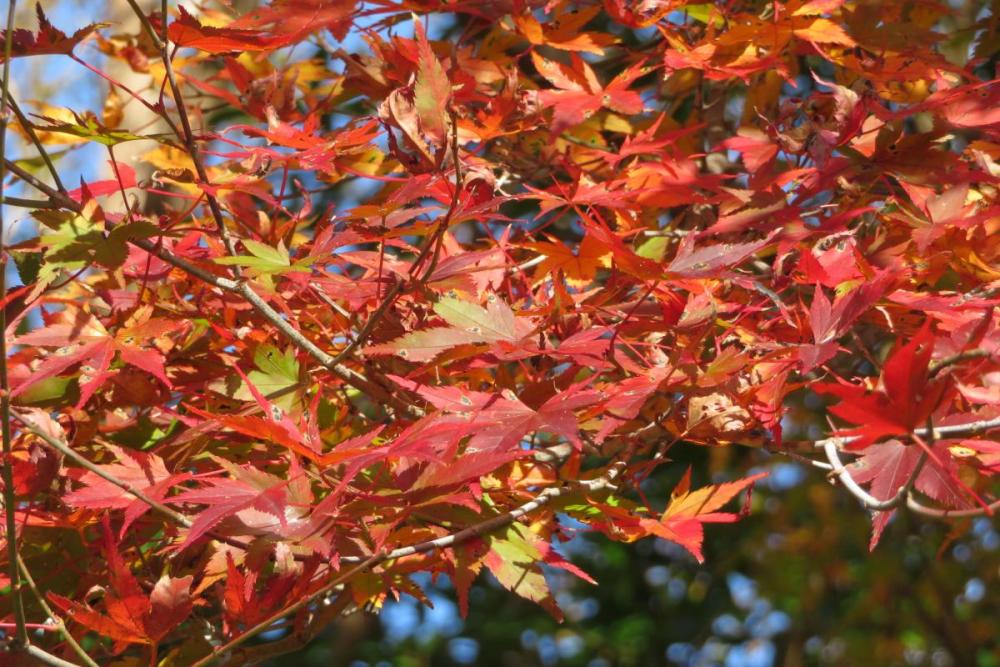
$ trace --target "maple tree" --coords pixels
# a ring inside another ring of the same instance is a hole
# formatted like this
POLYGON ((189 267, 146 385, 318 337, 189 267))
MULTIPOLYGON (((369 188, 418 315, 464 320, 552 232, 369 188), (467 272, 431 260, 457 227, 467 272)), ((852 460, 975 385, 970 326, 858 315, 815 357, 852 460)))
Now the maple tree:
POLYGON ((0 387, 4 452, 4 626, 13 657, 53 664, 96 664, 122 654, 157 664, 242 664, 295 649, 340 614, 405 593, 425 600, 414 573, 449 577, 465 610, 472 580, 487 570, 506 588, 560 616, 543 568, 555 567, 592 580, 556 548, 584 526, 617 541, 666 538, 701 560, 705 524, 732 522, 750 510, 750 489, 761 474, 697 487, 688 470, 664 507, 648 501, 641 484, 680 447, 753 447, 818 468, 873 512, 872 550, 897 509, 956 523, 1000 509, 993 476, 1000 468, 1000 233, 1000 87, 995 84, 997 16, 987 10, 956 32, 946 3, 839 0, 691 3, 669 1, 273 0, 241 14, 229 8, 144 7, 129 0, 139 22, 132 34, 98 22, 64 32, 37 9, 38 28, 5 30, 2 117, 27 153, 5 151, 0 182, 35 194, 0 198, 31 215, 38 233, 4 246, 20 283, 3 291, 0 387), (11 60, 41 55, 66 59, 96 75, 109 93, 102 112, 31 107, 7 92, 11 60), (789 398, 808 392, 829 400, 830 432, 819 443, 787 439, 789 398), (51 145, 102 146, 111 171, 68 190, 51 145), (88 62, 98 56, 121 61, 148 84, 131 89, 88 62), (146 107, 165 131, 123 125, 125 105, 146 107), (156 142, 136 165, 116 159, 115 147, 140 140, 156 142), (284 621, 290 633, 275 642, 250 642, 284 621))

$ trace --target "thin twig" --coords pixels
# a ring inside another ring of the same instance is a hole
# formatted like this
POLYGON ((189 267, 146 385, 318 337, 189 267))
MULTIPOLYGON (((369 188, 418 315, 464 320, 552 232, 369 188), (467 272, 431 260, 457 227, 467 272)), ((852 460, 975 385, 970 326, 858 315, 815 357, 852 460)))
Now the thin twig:
POLYGON ((48 185, 27 171, 18 166, 12 161, 7 159, 5 150, 3 154, 4 169, 10 171, 15 174, 20 178, 48 196, 55 201, 62 203, 67 200, 76 204, 74 200, 58 190, 48 185))
MULTIPOLYGON (((959 424, 934 427, 932 435, 926 428, 916 429, 912 432, 921 437, 932 437, 936 440, 985 434, 990 431, 1000 429, 1000 417, 990 419, 959 424)), ((839 449, 858 440, 859 436, 836 436, 813 442, 816 448, 825 448, 827 444, 831 443, 839 449)))
POLYGON ((7 101, 11 109, 17 117, 20 124, 39 153, 47 168, 58 190, 63 193, 67 192, 55 167, 48 152, 37 135, 33 124, 22 111, 16 103, 13 97, 8 91, 6 95, 7 101))
MULTIPOLYGON (((166 505, 150 497, 130 483, 117 477, 81 455, 63 442, 40 429, 36 424, 17 411, 12 411, 14 418, 21 422, 28 431, 40 438, 47 444, 86 469, 131 495, 165 517, 182 527, 190 529, 193 523, 190 519, 166 505)), ((251 546, 243 541, 220 534, 210 529, 206 534, 214 539, 243 550, 248 550, 251 546)))
MULTIPOLYGON (((28 647, 28 639, 21 586, 21 577, 17 565, 16 500, 13 476, 10 413, 10 389, 7 364, 6 309, 0 307, 0 381, 0 412, 3 459, 2 469, 6 548, 11 589, 11 604, 15 621, 15 647, 28 647)), ((9 83, 16 0, 9 0, 5 34, 4 52, 5 56, 2 79, 2 95, 0 99, 0 154, 5 158, 0 166, 0 301, 5 300, 7 295, 6 272, 7 259, 6 250, 6 228, 3 213, 6 157, 7 113, 7 103, 9 99, 9 83)))
POLYGON ((53 622, 63 638, 87 667, 99 667, 97 663, 88 655, 68 630, 62 618, 54 612, 37 586, 29 570, 20 555, 18 553, 17 560, 18 566, 24 579, 39 605, 47 616, 53 622))
POLYGON ((328 605, 327 601, 319 602, 318 607, 301 628, 294 625, 289 635, 271 642, 242 648, 231 652, 223 664, 227 666, 242 667, 259 663, 303 648, 327 625, 356 607, 351 606, 351 595, 343 593, 328 605))
POLYGON ((886 499, 880 499, 873 496, 863 489, 852 477, 849 470, 845 468, 840 458, 835 437, 823 440, 823 448, 832 468, 830 474, 836 476, 845 489, 861 501, 867 509, 878 511, 887 511, 898 507, 905 499, 907 495, 907 489, 902 486, 892 498, 886 499))
POLYGON ((969 435, 978 434, 994 428, 1000 428, 1000 419, 934 428, 929 422, 926 428, 914 430, 913 437, 923 448, 920 458, 904 484, 900 487, 892 498, 880 499, 873 496, 862 488, 843 464, 839 456, 839 448, 848 438, 828 438, 817 442, 816 446, 823 449, 832 467, 831 472, 849 492, 861 501, 866 508, 877 511, 886 511, 891 510, 905 503, 909 508, 918 507, 919 513, 940 518, 948 517, 977 516, 984 514, 991 514, 996 503, 969 510, 938 510, 921 505, 913 497, 912 492, 917 479, 929 457, 930 445, 921 441, 921 435, 931 441, 952 435, 969 435))
POLYGON ((192 667, 203 667, 220 658, 237 646, 267 630, 276 622, 288 615, 295 612, 324 597, 331 591, 354 576, 370 569, 385 560, 384 556, 377 553, 354 567, 344 571, 330 582, 311 594, 304 596, 281 611, 272 615, 222 646, 217 648, 211 653, 192 665, 192 667))
POLYGON ((4 196, 4 204, 21 208, 38 209, 56 209, 60 208, 58 205, 48 200, 36 200, 17 197, 4 196))
POLYGON ((940 519, 961 518, 967 518, 988 515, 992 516, 994 512, 1000 510, 1000 500, 996 500, 984 507, 980 507, 968 509, 942 509, 934 508, 921 504, 911 493, 907 498, 906 506, 912 511, 923 516, 940 519))
MULTIPOLYGON (((449 207, 437 226, 434 233, 429 236, 423 247, 411 266, 411 275, 417 271, 433 249, 433 255, 429 264, 420 277, 413 280, 413 285, 422 285, 431 277, 437 265, 442 240, 457 209, 464 183, 464 178, 461 172, 457 130, 458 126, 456 118, 452 115, 452 130, 451 145, 455 175, 454 189, 449 207)), ((332 363, 337 364, 350 356, 360 346, 364 344, 368 337, 400 295, 407 284, 407 280, 403 279, 397 281, 386 294, 379 305, 351 342, 333 358, 332 363)))
MULTIPOLYGON (((207 172, 200 158, 199 152, 182 94, 173 70, 167 30, 168 0, 162 0, 161 9, 164 30, 161 40, 160 47, 165 73, 171 89, 183 132, 178 137, 183 141, 200 180, 207 185, 210 184, 207 172)), ((221 239, 229 255, 236 256, 237 254, 234 242, 230 236, 226 227, 221 208, 216 198, 208 192, 204 192, 210 211, 215 222, 221 239)), ((233 267, 233 271, 238 277, 240 273, 239 267, 233 267)), ((141 10, 137 12, 142 23, 144 16, 141 10)), ((133 9, 138 10, 138 6, 130 2, 133 9)))
POLYGON ((983 349, 973 349, 957 353, 948 357, 943 358, 930 364, 928 370, 930 375, 933 376, 948 367, 969 359, 987 358, 991 356, 990 351, 983 349))
MULTIPOLYGON (((161 50, 164 48, 164 44, 150 22, 148 17, 134 0, 126 0, 133 10, 139 21, 156 48, 161 50)), ((162 20, 166 23, 166 14, 164 14, 162 20)))
POLYGON ((177 524, 189 528, 194 524, 191 520, 162 503, 150 497, 130 483, 120 479, 106 471, 101 467, 93 463, 60 440, 48 434, 31 420, 18 411, 13 411, 13 416, 30 432, 44 441, 48 445, 76 463, 126 492, 177 524))
POLYGON ((24 647, 23 652, 44 664, 53 667, 80 667, 76 663, 70 662, 51 654, 36 646, 29 644, 24 647))

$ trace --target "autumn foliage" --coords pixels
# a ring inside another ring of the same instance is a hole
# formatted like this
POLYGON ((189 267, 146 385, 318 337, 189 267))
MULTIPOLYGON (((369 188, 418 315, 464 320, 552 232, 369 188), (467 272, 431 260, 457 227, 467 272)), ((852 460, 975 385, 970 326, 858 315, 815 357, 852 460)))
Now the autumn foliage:
POLYGON ((78 26, 57 28, 39 11, 37 28, 4 32, 6 60, 47 54, 82 70, 118 58, 148 83, 138 89, 98 77, 109 98, 103 110, 41 108, 7 96, 6 217, 32 218, 37 233, 5 246, 18 279, 4 291, 5 530, 3 628, 15 658, 103 665, 121 653, 155 664, 241 664, 300 646, 338 615, 405 593, 424 600, 413 573, 448 576, 464 609, 471 582, 487 570, 508 590, 560 615, 542 566, 590 577, 562 556, 557 545, 585 528, 626 543, 653 536, 678 543, 700 560, 706 524, 732 522, 751 510, 750 490, 763 473, 713 484, 688 469, 665 505, 648 501, 641 484, 683 447, 753 447, 814 466, 874 513, 873 549, 895 510, 954 520, 994 513, 1000 430, 1000 86, 996 86, 997 16, 983 10, 958 26, 948 3, 863 0, 775 1, 273 0, 241 15, 206 2, 201 11, 143 12, 131 33, 86 15, 78 26), (829 405, 828 440, 808 442, 787 437, 790 402, 807 393, 829 405), (109 166, 82 183, 64 183, 53 147, 98 145, 109 166), (129 104, 154 112, 160 128, 127 126, 129 104), (142 139, 152 143, 137 163, 118 160, 115 148, 142 139), (284 618, 289 633, 268 644, 257 636, 284 618), (26 636, 24 624, 48 623, 48 631, 26 636))

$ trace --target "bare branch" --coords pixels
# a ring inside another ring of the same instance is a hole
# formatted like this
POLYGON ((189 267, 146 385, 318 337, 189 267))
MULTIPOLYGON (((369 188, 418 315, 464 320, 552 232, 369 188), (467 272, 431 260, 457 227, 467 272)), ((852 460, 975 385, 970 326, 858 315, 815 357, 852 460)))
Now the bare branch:
POLYGON ((222 646, 192 665, 192 667, 204 667, 219 658, 224 658, 229 651, 270 628, 273 624, 289 614, 297 611, 325 597, 328 593, 354 576, 369 570, 387 559, 384 555, 376 553, 356 566, 344 571, 330 582, 317 591, 301 598, 281 611, 274 614, 222 646))
POLYGON ((70 662, 51 654, 36 646, 28 644, 21 651, 34 658, 43 664, 55 667, 80 667, 75 663, 70 662))
POLYGON ((33 421, 17 411, 13 411, 13 416, 24 425, 27 430, 37 437, 41 438, 44 442, 81 466, 128 493, 172 521, 189 529, 194 524, 188 518, 147 495, 128 482, 120 479, 87 459, 63 442, 53 437, 37 426, 33 421))
POLYGON ((12 95, 7 90, 6 94, 7 102, 17 117, 22 128, 36 148, 45 164, 58 190, 63 193, 67 192, 55 167, 48 152, 37 135, 33 124, 26 116, 16 103, 12 95))
MULTIPOLYGON (((0 307, 0 389, 0 412, 3 459, 2 470, 5 523, 5 535, 9 574, 11 585, 11 604, 15 622, 15 646, 27 646, 28 642, 21 586, 21 577, 17 565, 16 500, 13 475, 10 412, 10 390, 7 361, 6 320, 6 310, 0 307)), ((6 176, 4 168, 6 164, 7 103, 10 98, 9 93, 10 67, 13 41, 16 0, 9 0, 7 20, 5 25, 4 60, 0 101, 0 154, 4 159, 0 169, 0 301, 5 301, 7 295, 6 272, 7 265, 5 220, 3 216, 4 191, 6 176)))
MULTIPOLYGON (((209 183, 208 174, 200 158, 199 152, 182 94, 174 73, 167 35, 167 27, 168 5, 167 0, 162 0, 161 7, 164 32, 159 44, 165 71, 174 99, 183 132, 178 137, 183 141, 200 180, 205 184, 209 183)), ((237 255, 235 245, 226 228, 221 208, 216 198, 208 192, 204 192, 210 210, 217 227, 220 237, 230 256, 237 255)), ((141 11, 136 11, 141 22, 148 23, 148 20, 141 11)), ((234 273, 238 276, 240 272, 238 267, 233 267, 234 273)), ((129 3, 135 10, 140 9, 133 3, 129 3)))
MULTIPOLYGON (((1000 417, 991 419, 969 422, 961 424, 934 427, 933 432, 925 428, 916 429, 912 432, 921 437, 931 437, 936 440, 958 437, 981 435, 993 430, 1000 430, 1000 417)), ((836 448, 841 449, 846 445, 859 439, 856 435, 843 437, 835 436, 814 442, 816 448, 825 448, 828 443, 832 443, 836 448)))
MULTIPOLYGON (((370 380, 361 373, 337 362, 334 357, 321 349, 299 331, 252 289, 247 282, 233 280, 216 275, 166 251, 147 239, 128 239, 131 243, 162 260, 215 287, 238 294, 248 301, 258 313, 285 335, 291 342, 314 358, 336 376, 365 394, 415 418, 421 418, 425 413, 421 408, 405 401, 392 392, 370 380)), ((83 209, 78 202, 46 185, 8 160, 3 160, 6 166, 37 188, 49 196, 52 201, 61 207, 77 212, 83 209)))
POLYGON ((4 150, 3 155, 4 168, 10 171, 39 191, 47 195, 62 207, 77 211, 81 210, 79 204, 74 200, 56 189, 48 185, 29 172, 23 169, 7 158, 4 150), (73 206, 66 206, 67 202, 71 202, 73 206))
POLYGON ((223 663, 225 666, 240 667, 257 664, 265 660, 277 657, 304 648, 324 628, 339 617, 358 607, 351 605, 351 596, 343 592, 333 601, 324 600, 317 604, 317 608, 301 628, 294 625, 290 634, 275 641, 249 647, 243 647, 230 653, 228 659, 223 663))
MULTIPOLYGON (((463 176, 461 172, 457 132, 458 125, 456 118, 452 114, 452 134, 451 147, 453 154, 455 181, 450 205, 433 234, 429 236, 420 252, 412 264, 410 272, 411 277, 420 268, 427 257, 433 252, 430 263, 422 275, 414 280, 414 285, 421 285, 431 277, 437 265, 441 242, 457 209, 461 192, 464 186, 463 176)), ((400 295, 407 284, 407 280, 400 280, 395 283, 374 312, 352 341, 332 359, 331 364, 337 364, 350 356, 360 346, 364 344, 368 337, 400 295)))
MULTIPOLYGON (((40 438, 47 444, 78 464, 131 495, 173 522, 185 528, 190 528, 194 523, 185 516, 166 505, 152 498, 128 482, 122 480, 85 458, 66 444, 46 433, 28 418, 16 411, 12 411, 13 416, 24 425, 26 429, 34 435, 40 438)), ((249 549, 249 545, 244 542, 218 533, 210 530, 206 534, 219 541, 243 550, 249 549)))
POLYGON ((971 349, 941 359, 930 364, 928 369, 931 376, 935 375, 941 371, 951 366, 966 360, 972 359, 987 358, 991 356, 990 351, 983 349, 971 349))
POLYGON ((840 459, 837 444, 839 439, 829 438, 821 442, 826 455, 832 467, 830 474, 835 475, 840 482, 848 491, 862 502, 867 509, 879 511, 887 511, 896 508, 905 500, 908 490, 906 485, 900 488, 896 495, 889 499, 884 500, 876 498, 863 489, 853 478, 840 459))
MULTIPOLYGON (((137 17, 147 34, 156 48, 162 50, 164 46, 163 42, 150 22, 148 17, 134 0, 126 0, 137 17)), ((166 21, 166 14, 162 20, 166 21)))
POLYGON ((61 207, 47 200, 36 200, 17 197, 5 196, 4 199, 4 204, 22 208, 39 209, 57 209, 61 207))
POLYGON ((88 655, 68 630, 62 618, 54 612, 37 586, 29 570, 19 554, 17 564, 25 581, 35 597, 37 602, 47 616, 55 625, 62 637, 87 667, 99 667, 97 663, 88 655))
POLYGON ((994 501, 987 506, 968 509, 942 509, 930 507, 921 503, 911 494, 909 493, 906 504, 909 509, 918 514, 933 518, 941 519, 964 518, 983 516, 987 515, 992 516, 994 512, 1000 510, 1000 500, 994 501))

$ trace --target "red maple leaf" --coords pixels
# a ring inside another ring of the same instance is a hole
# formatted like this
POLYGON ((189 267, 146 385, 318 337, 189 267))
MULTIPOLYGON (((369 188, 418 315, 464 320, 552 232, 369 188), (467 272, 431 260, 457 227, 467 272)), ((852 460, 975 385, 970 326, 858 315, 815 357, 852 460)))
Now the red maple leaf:
POLYGON ((215 458, 232 476, 206 479, 200 488, 187 490, 170 498, 171 504, 201 504, 206 506, 198 514, 181 547, 186 548, 226 519, 236 518, 242 522, 243 532, 278 534, 288 530, 292 524, 302 524, 301 507, 291 507, 288 490, 289 481, 249 466, 236 466, 215 458))
POLYGON ((227 27, 223 28, 203 25, 181 5, 178 18, 169 25, 168 34, 171 41, 182 47, 190 47, 214 54, 234 52, 262 51, 280 48, 295 41, 293 36, 274 36, 262 31, 227 27))
POLYGON ((567 128, 582 122, 603 107, 628 115, 640 113, 643 109, 643 100, 637 92, 628 90, 629 85, 649 71, 643 63, 638 63, 622 71, 606 86, 602 86, 592 68, 576 53, 571 54, 571 64, 568 66, 556 61, 550 60, 532 52, 532 59, 538 72, 559 90, 541 90, 537 96, 542 105, 554 107, 554 114, 551 130, 556 136, 567 128))
MULTIPOLYGON (((923 450, 915 445, 906 445, 896 439, 868 447, 862 453, 862 457, 847 466, 854 480, 860 483, 870 483, 869 491, 875 498, 885 501, 893 499, 907 483, 918 465, 923 450)), ((935 459, 927 459, 915 481, 915 488, 949 507, 969 507, 969 502, 955 486, 957 468, 944 443, 937 443, 934 448, 938 455, 937 459, 950 469, 943 469, 935 459)), ((873 527, 869 548, 873 551, 895 510, 875 511, 873 518, 873 527)))
POLYGON ((934 338, 928 323, 908 343, 898 346, 885 363, 877 390, 871 391, 862 385, 823 383, 813 389, 819 393, 832 395, 841 399, 840 403, 828 409, 833 414, 858 427, 836 431, 838 436, 854 438, 848 445, 849 449, 860 450, 887 436, 906 435, 924 424, 952 388, 952 384, 947 376, 933 380, 928 369, 933 350, 934 338))
MULTIPOLYGON (((11 51, 12 57, 17 57, 53 54, 71 54, 76 46, 97 29, 107 24, 90 24, 74 32, 72 36, 68 36, 63 32, 55 28, 49 21, 43 11, 40 3, 36 3, 36 13, 38 21, 39 30, 37 34, 25 29, 15 29, 12 36, 11 51)), ((0 40, 4 40, 6 36, 6 31, 0 31, 0 40)), ((0 52, 0 63, 4 60, 3 52, 0 52)))

